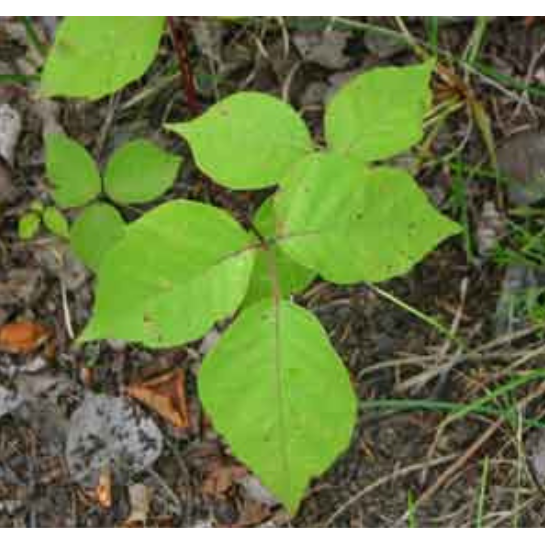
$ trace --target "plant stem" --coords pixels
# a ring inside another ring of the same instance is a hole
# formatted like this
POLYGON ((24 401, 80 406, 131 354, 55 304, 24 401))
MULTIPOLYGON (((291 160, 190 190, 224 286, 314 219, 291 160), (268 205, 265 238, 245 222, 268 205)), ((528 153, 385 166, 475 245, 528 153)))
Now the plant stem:
POLYGON ((172 16, 167 16, 167 20, 174 48, 177 56, 180 73, 185 94, 188 106, 193 115, 199 115, 200 109, 197 101, 193 75, 187 49, 187 36, 184 24, 180 23, 177 27, 172 16))

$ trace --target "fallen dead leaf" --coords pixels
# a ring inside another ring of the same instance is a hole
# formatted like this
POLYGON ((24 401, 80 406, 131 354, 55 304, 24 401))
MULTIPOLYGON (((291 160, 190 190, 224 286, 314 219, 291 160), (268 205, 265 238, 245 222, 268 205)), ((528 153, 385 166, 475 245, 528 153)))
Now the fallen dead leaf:
POLYGON ((241 479, 247 474, 247 470, 242 466, 234 464, 223 464, 219 461, 214 461, 209 470, 209 472, 202 485, 202 492, 206 495, 219 499, 224 498, 231 488, 235 485, 237 481, 241 479))
POLYGON ((44 344, 50 336, 50 331, 42 325, 34 322, 23 321, 14 323, 7 324, 0 328, 0 350, 15 354, 27 354, 32 352, 44 344))
POLYGON ((90 367, 85 366, 80 369, 80 379, 83 385, 89 388, 92 386, 94 379, 94 370, 90 367))
POLYGON ((125 391, 128 395, 144 404, 149 408, 155 411, 175 427, 181 429, 186 429, 190 426, 189 416, 185 394, 185 375, 183 369, 178 369, 148 380, 128 386, 125 391))
POLYGON ((110 509, 112 506, 112 473, 109 467, 107 465, 102 471, 99 477, 99 482, 95 492, 97 501, 102 508, 106 509, 110 509))

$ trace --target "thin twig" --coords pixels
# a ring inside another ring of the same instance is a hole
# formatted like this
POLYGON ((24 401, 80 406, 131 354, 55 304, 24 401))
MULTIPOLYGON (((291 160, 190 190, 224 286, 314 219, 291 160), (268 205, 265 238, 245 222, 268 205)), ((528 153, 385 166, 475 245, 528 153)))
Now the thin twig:
MULTIPOLYGON (((327 527, 331 526, 336 519, 352 506, 362 499, 366 495, 383 486, 389 482, 398 478, 405 477, 410 474, 421 470, 426 461, 420 463, 414 464, 398 470, 395 470, 391 473, 377 480, 373 483, 358 492, 336 510, 327 520, 323 526, 327 527)), ((448 462, 457 456, 455 455, 448 455, 438 458, 430 463, 431 466, 437 466, 448 462)))
POLYGON ((197 115, 200 113, 194 81, 193 73, 192 71, 187 48, 187 35, 185 26, 181 21, 179 25, 176 25, 173 16, 167 16, 167 20, 174 48, 177 56, 180 73, 185 94, 188 106, 193 115, 197 115))
MULTIPOLYGON (((502 426, 506 422, 506 417, 500 417, 493 423, 488 428, 478 439, 474 441, 460 458, 440 475, 433 485, 427 488, 424 492, 418 499, 413 507, 414 510, 427 502, 449 481, 451 477, 467 463, 481 448, 502 426)), ((534 399, 541 396, 545 393, 545 383, 534 392, 525 397, 518 405, 518 409, 521 411, 534 399)), ((401 524, 409 517, 409 511, 406 511, 402 517, 397 522, 396 526, 401 524)))

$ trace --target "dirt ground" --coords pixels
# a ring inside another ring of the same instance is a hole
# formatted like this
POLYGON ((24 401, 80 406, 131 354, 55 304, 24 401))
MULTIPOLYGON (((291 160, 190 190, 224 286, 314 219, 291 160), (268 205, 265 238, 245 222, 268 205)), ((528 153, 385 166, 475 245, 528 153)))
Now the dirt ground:
MULTIPOLYGON (((465 235, 447 242, 408 275, 375 289, 367 284, 340 289, 319 281, 297 299, 317 314, 350 370, 362 406, 351 446, 326 474, 314 481, 297 516, 291 519, 233 458, 202 413, 195 391, 195 376, 204 349, 201 343, 175 350, 152 351, 123 343, 105 342, 76 346, 71 339, 89 320, 93 296, 93 278, 58 238, 44 232, 28 242, 18 239, 18 220, 34 200, 51 203, 44 167, 42 124, 52 117, 103 164, 112 150, 127 139, 145 135, 188 158, 173 191, 162 200, 183 196, 226 206, 236 215, 257 208, 260 199, 243 194, 231 199, 201 178, 182 143, 160 131, 164 121, 191 118, 168 34, 164 38, 160 54, 145 79, 102 102, 58 101, 55 111, 45 111, 31 80, 0 80, 0 104, 9 104, 21 115, 23 128, 16 147, 10 199, 0 200, 0 326, 23 319, 46 327, 47 339, 28 355, 0 351, 0 387, 26 390, 23 406, 0 417, 0 526, 45 527, 142 525, 196 527, 241 527, 542 526, 545 516, 545 443, 539 431, 545 406, 543 380, 524 380, 544 363, 542 299, 523 296, 540 292, 545 251, 540 200, 522 206, 515 194, 526 181, 504 180, 493 167, 498 154, 501 170, 510 159, 509 142, 518 133, 527 132, 539 139, 545 104, 545 20, 538 18, 276 18, 229 21, 180 17, 187 31, 189 56, 202 109, 238 89, 257 90, 285 97, 304 114, 319 138, 324 103, 334 88, 354 74, 374 67, 418 63, 422 50, 435 53, 441 67, 434 79, 435 104, 451 99, 458 105, 415 153, 403 158, 437 206, 464 225, 465 235), (125 475, 105 473, 98 490, 75 481, 66 460, 67 423, 88 393, 125 396, 127 386, 174 369, 183 369, 190 425, 180 431, 142 405, 138 417, 152 419, 164 436, 161 458, 142 471, 125 475), (139 490, 147 496, 145 521, 130 516, 139 490), (415 310, 440 323, 456 340, 415 314, 415 310), (514 281, 518 298, 507 313, 514 281)), ((18 20, 0 20, 0 73, 28 75, 32 49, 18 20)), ((35 24, 51 37, 56 21, 35 17, 35 24)), ((143 210, 126 210, 127 219, 135 219, 143 210)))

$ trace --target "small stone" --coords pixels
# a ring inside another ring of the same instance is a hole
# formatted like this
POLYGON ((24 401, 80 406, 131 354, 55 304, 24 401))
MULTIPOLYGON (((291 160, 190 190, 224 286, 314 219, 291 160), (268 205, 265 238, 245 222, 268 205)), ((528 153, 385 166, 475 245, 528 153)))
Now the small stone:
POLYGON ((38 356, 21 366, 21 370, 28 373, 36 373, 41 371, 48 367, 48 364, 44 357, 38 356))
POLYGON ((74 255, 68 245, 61 241, 54 240, 47 246, 36 249, 35 256, 38 262, 51 274, 56 277, 62 277, 68 291, 78 291, 89 277, 89 273, 83 264, 74 255))
POLYGON ((515 263, 508 266, 505 272, 500 294, 496 308, 495 319, 495 332, 497 337, 512 333, 521 329, 526 326, 527 314, 524 306, 521 305, 522 298, 531 290, 536 288, 540 284, 544 285, 541 280, 533 269, 523 264, 517 264, 515 263))
POLYGON ((367 31, 364 37, 364 42, 367 49, 381 60, 390 58, 408 49, 408 45, 403 39, 377 32, 367 31))
POLYGON ((486 201, 483 206, 477 227, 477 243, 479 254, 483 257, 489 257, 505 234, 506 230, 506 220, 497 209, 493 201, 486 201))
POLYGON ((510 138, 502 145, 497 154, 498 167, 501 175, 506 180, 509 197, 512 203, 518 205, 528 205, 533 204, 545 198, 545 132, 531 131, 526 131, 510 138))
POLYGON ((308 62, 312 62, 331 70, 339 70, 344 68, 350 63, 350 58, 344 53, 350 33, 339 31, 327 31, 325 32, 299 32, 295 33, 293 40, 303 59, 308 62))
POLYGON ((243 489, 248 498, 259 503, 260 504, 269 507, 273 507, 279 504, 278 500, 272 496, 270 492, 266 489, 256 477, 252 475, 246 475, 238 480, 238 483, 243 489))
POLYGON ((24 401, 22 397, 15 391, 10 390, 0 385, 0 417, 9 414, 18 408, 24 401))
POLYGON ((75 480, 84 486, 96 487, 101 473, 106 468, 110 469, 118 482, 123 483, 129 481, 130 477, 152 465, 160 456, 163 446, 163 435, 153 420, 142 411, 137 405, 126 399, 88 393, 82 404, 73 414, 71 418, 66 448, 66 457, 71 474, 75 480))
POLYGON ((22 126, 21 117, 17 111, 7 104, 2 104, 0 107, 0 155, 9 165, 13 165, 15 151, 21 131, 22 126))

